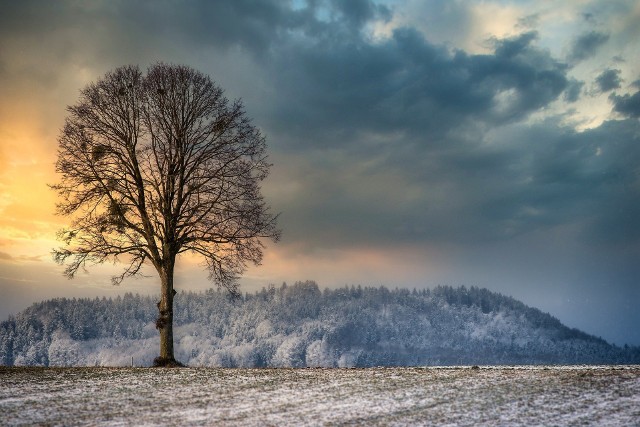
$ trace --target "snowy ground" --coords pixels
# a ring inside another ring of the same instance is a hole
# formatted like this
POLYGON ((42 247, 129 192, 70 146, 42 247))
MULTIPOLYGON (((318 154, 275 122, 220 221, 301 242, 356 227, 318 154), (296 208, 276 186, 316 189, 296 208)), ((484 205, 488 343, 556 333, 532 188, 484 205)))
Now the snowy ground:
POLYGON ((405 368, 335 369, 220 369, 198 368, 177 369, 121 368, 0 368, 0 425, 326 425, 638 425, 640 421, 640 366, 612 367, 579 367, 405 368))

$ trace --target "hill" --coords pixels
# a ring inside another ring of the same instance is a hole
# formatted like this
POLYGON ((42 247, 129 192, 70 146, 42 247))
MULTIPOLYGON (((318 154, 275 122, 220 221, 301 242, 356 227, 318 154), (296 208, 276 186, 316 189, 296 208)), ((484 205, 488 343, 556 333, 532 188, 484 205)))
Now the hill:
MULTIPOLYGON (((415 291, 400 289, 350 287, 321 291, 314 281, 267 288, 234 300, 221 291, 212 290, 202 293, 181 292, 175 299, 176 358, 191 366, 260 367, 315 367, 534 364, 617 364, 640 363, 640 348, 620 348, 576 329, 568 328, 555 318, 516 300, 484 289, 441 286, 431 290, 415 291)), ((136 365, 150 365, 158 350, 158 338, 154 322, 157 315, 156 298, 129 294, 113 299, 54 299, 34 304, 16 316, 0 323, 0 364, 58 366, 99 365, 114 366, 130 364, 132 356, 136 365)))

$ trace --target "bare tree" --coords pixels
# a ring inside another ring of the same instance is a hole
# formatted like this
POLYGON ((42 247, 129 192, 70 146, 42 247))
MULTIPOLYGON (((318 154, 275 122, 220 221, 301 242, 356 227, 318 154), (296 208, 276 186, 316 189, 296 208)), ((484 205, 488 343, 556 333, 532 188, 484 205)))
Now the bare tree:
POLYGON ((173 348, 174 269, 177 256, 184 252, 192 252, 203 257, 212 280, 232 293, 237 294, 237 279, 250 262, 259 265, 264 247, 261 238, 279 239, 279 231, 276 226, 276 216, 270 214, 258 187, 268 173, 270 165, 266 159, 265 138, 246 116, 241 101, 228 102, 221 89, 207 76, 186 66, 160 64, 151 67, 145 76, 136 66, 119 67, 83 89, 78 102, 67 109, 69 113, 60 136, 56 167, 62 181, 52 186, 60 196, 57 213, 73 217, 70 228, 59 231, 59 237, 66 245, 53 251, 55 261, 66 265, 65 274, 72 279, 79 269, 109 261, 126 263, 122 273, 111 280, 118 285, 125 277, 138 275, 146 261, 152 264, 159 276, 161 284, 161 299, 158 303, 159 315, 156 325, 160 332, 160 355, 155 361, 156 366, 176 365, 173 348))

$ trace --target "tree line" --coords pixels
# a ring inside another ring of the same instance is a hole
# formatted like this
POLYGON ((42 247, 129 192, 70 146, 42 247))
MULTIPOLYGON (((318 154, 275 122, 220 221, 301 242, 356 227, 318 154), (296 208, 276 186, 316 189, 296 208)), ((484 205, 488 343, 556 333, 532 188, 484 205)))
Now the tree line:
MULTIPOLYGON (((267 287, 258 292, 235 296, 220 290, 209 290, 203 293, 183 292, 176 294, 174 320, 181 337, 176 343, 176 354, 190 366, 261 367, 322 367, 504 364, 611 364, 640 362, 640 348, 630 347, 620 348, 576 329, 568 328, 555 318, 512 298, 480 288, 438 286, 434 289, 414 290, 356 286, 321 290, 314 281, 267 287)), ((157 297, 129 294, 113 299, 54 299, 35 304, 0 324, 0 363, 4 365, 42 365, 46 366, 85 365, 129 365, 132 356, 138 365, 151 365, 157 352, 155 324, 157 297)))

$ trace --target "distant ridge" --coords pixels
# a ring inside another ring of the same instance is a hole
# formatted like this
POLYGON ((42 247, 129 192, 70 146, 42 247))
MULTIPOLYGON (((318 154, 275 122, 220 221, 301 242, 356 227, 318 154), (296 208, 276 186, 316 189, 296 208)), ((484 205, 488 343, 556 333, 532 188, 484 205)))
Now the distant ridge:
MULTIPOLYGON (((347 367, 447 365, 580 364, 640 364, 640 347, 621 348, 576 329, 569 328, 553 317, 514 299, 485 289, 441 286, 423 291, 366 287, 349 287, 321 291, 315 282, 307 281, 268 289, 233 300, 220 291, 210 290, 203 293, 182 292, 176 298, 176 358, 190 366, 260 367, 347 367)), ((34 304, 16 316, 0 323, 0 365, 84 366, 125 366, 131 364, 149 366, 157 354, 157 332, 153 324, 157 315, 156 298, 129 294, 113 299, 54 299, 34 304)))

